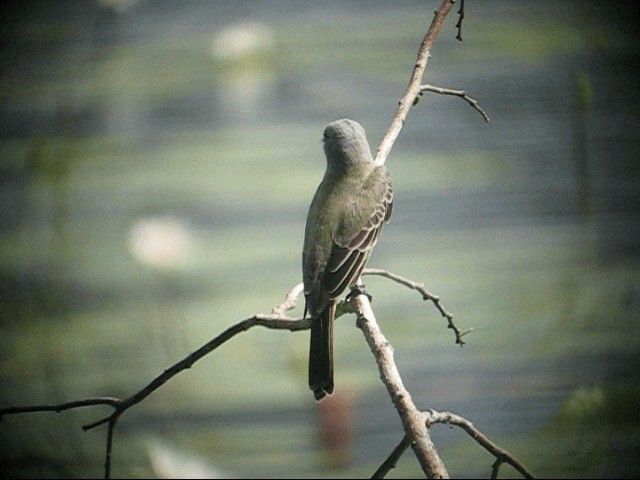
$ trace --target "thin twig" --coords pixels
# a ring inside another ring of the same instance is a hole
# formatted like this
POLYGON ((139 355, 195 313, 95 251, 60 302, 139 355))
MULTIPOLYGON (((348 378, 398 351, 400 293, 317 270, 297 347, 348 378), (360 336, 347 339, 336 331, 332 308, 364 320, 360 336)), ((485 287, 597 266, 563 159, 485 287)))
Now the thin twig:
POLYGON ((373 275, 382 276, 390 279, 409 288, 417 291, 422 294, 423 300, 427 301, 431 301, 441 314, 447 321, 447 328, 454 330, 456 344, 463 345, 465 344, 463 337, 472 332, 472 328, 462 331, 455 325, 453 315, 445 309, 438 296, 431 293, 425 289, 424 284, 415 282, 407 278, 393 273, 385 269, 369 268, 364 268, 362 275, 373 275))
POLYGON ((86 430, 92 429, 109 421, 131 407, 139 403, 177 374, 192 367, 195 363, 206 355, 237 335, 255 326, 260 326, 271 329, 297 331, 309 329, 311 323, 309 318, 303 319, 295 319, 272 314, 257 314, 228 328, 216 337, 164 371, 143 388, 130 397, 120 402, 114 413, 102 419, 83 427, 86 430))
POLYGON ((115 408, 121 401, 120 399, 112 397, 94 397, 85 399, 67 402, 59 404, 47 405, 40 405, 20 407, 9 407, 0 409, 0 421, 3 415, 17 414, 37 412, 55 412, 59 413, 66 410, 92 406, 103 405, 110 406, 115 408))
POLYGON ((446 95, 458 96, 464 100, 473 108, 479 112, 487 123, 490 123, 490 118, 486 112, 479 106, 479 102, 473 98, 467 95, 466 91, 462 90, 456 90, 444 88, 426 84, 421 86, 420 89, 419 95, 423 95, 425 92, 431 92, 446 95))
POLYGON ((298 297, 303 292, 304 288, 304 284, 302 282, 298 284, 287 294, 283 303, 277 306, 272 309, 272 314, 278 315, 284 317, 286 312, 295 308, 298 297))
POLYGON ((294 319, 273 314, 269 315, 257 314, 230 327, 213 339, 198 349, 164 371, 143 388, 127 399, 119 401, 114 405, 115 411, 110 415, 92 423, 83 426, 82 428, 86 431, 106 423, 108 424, 108 431, 105 460, 105 478, 110 479, 113 438, 116 424, 121 415, 127 410, 142 401, 176 375, 189 368, 199 360, 235 336, 255 326, 260 326, 271 329, 298 331, 310 328, 310 319, 294 319))
POLYGON ((464 5, 464 0, 461 0, 460 8, 459 9, 457 13, 459 18, 458 21, 456 25, 457 32, 456 39, 460 41, 462 41, 462 26, 463 20, 465 16, 464 5))
POLYGON ((531 472, 519 461, 511 454, 488 439, 485 435, 475 428, 471 422, 460 416, 449 412, 439 412, 431 410, 426 413, 426 424, 428 428, 437 423, 449 424, 457 426, 464 430, 478 443, 496 458, 496 462, 493 465, 493 471, 496 475, 501 463, 506 463, 510 465, 520 473, 525 478, 535 478, 531 472))
MULTIPOLYGON (((58 412, 71 409, 100 405, 110 406, 115 409, 110 415, 83 426, 83 430, 87 431, 107 423, 108 427, 104 467, 104 478, 110 479, 114 432, 117 422, 123 413, 133 406, 139 403, 177 374, 189 368, 200 359, 238 334, 256 326, 260 326, 271 329, 298 331, 310 328, 310 319, 295 319, 273 313, 269 315, 257 314, 233 325, 216 337, 164 371, 143 388, 124 400, 112 397, 97 397, 51 405, 40 405, 21 407, 12 407, 0 409, 0 421, 3 415, 17 414, 43 411, 58 412)), ((274 312, 283 312, 294 308, 297 299, 302 290, 301 284, 297 284, 287 295, 284 302, 273 309, 274 312)))
POLYGON ((399 102, 390 126, 382 141, 377 151, 375 162, 378 165, 384 165, 392 147, 399 135, 409 111, 420 91, 420 85, 433 44, 442 27, 445 17, 449 12, 455 0, 443 0, 442 4, 435 13, 431 24, 419 48, 415 65, 407 87, 405 94, 399 102))
MULTIPOLYGON (((233 325, 219 335, 164 371, 143 388, 130 397, 122 401, 118 404, 115 412, 109 416, 83 427, 86 431, 114 419, 130 407, 139 403, 174 376, 183 371, 190 368, 199 360, 235 336, 255 326, 260 326, 271 329, 298 331, 310 328, 310 319, 296 319, 273 313, 271 314, 257 314, 233 325)), ((288 293, 283 303, 275 307, 272 311, 285 311, 294 308, 297 298, 302 291, 301 284, 298 284, 288 293)))
POLYGON ((397 463, 403 454, 410 445, 411 443, 408 436, 406 434, 400 442, 383 463, 374 473, 371 478, 374 479, 379 479, 384 478, 389 471, 396 467, 397 463))

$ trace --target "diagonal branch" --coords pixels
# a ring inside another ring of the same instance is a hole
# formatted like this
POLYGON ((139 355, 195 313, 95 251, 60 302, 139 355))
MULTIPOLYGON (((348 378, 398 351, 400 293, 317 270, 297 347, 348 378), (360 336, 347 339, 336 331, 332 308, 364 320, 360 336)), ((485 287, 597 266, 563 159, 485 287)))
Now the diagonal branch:
POLYGON ((377 363, 381 378, 401 419, 405 433, 420 464, 422 469, 428 478, 448 478, 447 470, 437 452, 426 427, 424 414, 418 410, 402 381, 393 356, 393 348, 381 332, 372 309, 368 298, 363 292, 353 297, 352 301, 357 317, 356 325, 361 329, 377 363))
POLYGON ((455 325, 453 315, 445 309, 438 296, 433 294, 426 290, 423 283, 418 283, 407 278, 393 273, 384 269, 364 268, 362 275, 373 275, 382 276, 392 280, 409 288, 417 291, 422 294, 423 300, 427 300, 431 301, 445 319, 447 320, 448 328, 453 330, 455 335, 456 343, 464 346, 465 342, 462 338, 473 331, 472 328, 462 331, 455 325))
POLYGON ((298 331, 310 328, 310 319, 294 319, 274 314, 257 314, 233 325, 216 337, 164 371, 143 388, 130 397, 122 401, 117 405, 116 412, 109 416, 83 427, 86 430, 94 428, 107 422, 127 409, 139 403, 177 374, 189 368, 203 357, 237 335, 255 326, 260 326, 271 329, 298 331))
POLYGON ((120 417, 130 408, 139 403, 179 373, 189 368, 206 355, 237 335, 255 326, 260 326, 271 329, 298 331, 310 328, 310 319, 295 319, 284 316, 284 312, 294 308, 297 299, 302 290, 302 284, 297 284, 287 295, 284 302, 274 308, 272 314, 257 314, 233 325, 216 337, 164 371, 143 388, 124 400, 112 397, 97 397, 51 405, 40 405, 21 407, 11 407, 0 409, 0 421, 4 415, 46 411, 57 412, 77 408, 100 405, 112 406, 114 410, 110 415, 82 427, 86 431, 107 423, 108 427, 104 469, 104 478, 110 478, 113 441, 115 428, 120 417))
POLYGON ((415 65, 407 87, 405 94, 399 102, 391 124, 377 151, 375 162, 378 165, 384 165, 392 147, 399 135, 410 109, 420 92, 420 85, 433 44, 442 27, 445 17, 449 12, 455 0, 444 0, 435 13, 433 20, 419 48, 415 65))

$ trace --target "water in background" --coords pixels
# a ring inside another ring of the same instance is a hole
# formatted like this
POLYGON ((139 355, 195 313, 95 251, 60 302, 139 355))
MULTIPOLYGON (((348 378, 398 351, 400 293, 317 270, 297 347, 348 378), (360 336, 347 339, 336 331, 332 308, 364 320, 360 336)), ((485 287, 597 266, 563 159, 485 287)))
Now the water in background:
MULTIPOLYGON (((306 210, 323 171, 322 130, 333 119, 345 116, 361 121, 375 150, 406 86, 418 46, 437 2, 186 2, 107 0, 100 1, 22 2, 3 7, 0 54, 0 406, 51 403, 95 396, 129 396, 166 368, 237 321, 274 307, 300 279, 300 255, 306 210)), ((441 298, 461 328, 474 327, 463 349, 457 347, 438 312, 414 293, 380 278, 366 278, 380 325, 392 344, 403 379, 418 406, 460 413, 541 477, 637 477, 639 436, 638 330, 640 225, 638 22, 633 3, 467 1, 462 43, 455 40, 456 5, 433 50, 424 82, 468 91, 493 118, 489 125, 461 99, 426 94, 412 111, 388 162, 396 193, 393 220, 384 231, 371 263, 422 282, 441 298)), ((116 429, 113 476, 232 476, 297 477, 371 475, 402 438, 401 424, 378 378, 375 363, 351 317, 343 317, 336 327, 336 394, 331 403, 316 404, 306 386, 308 335, 252 329, 233 340, 178 376, 124 416, 116 429)), ((109 411, 98 409, 7 417, 0 424, 0 467, 3 477, 95 477, 102 474, 105 430, 80 430, 109 411)), ((461 431, 436 425, 432 435, 452 477, 487 477, 493 460, 461 431)), ((397 466, 396 475, 422 474, 410 451, 397 466)))

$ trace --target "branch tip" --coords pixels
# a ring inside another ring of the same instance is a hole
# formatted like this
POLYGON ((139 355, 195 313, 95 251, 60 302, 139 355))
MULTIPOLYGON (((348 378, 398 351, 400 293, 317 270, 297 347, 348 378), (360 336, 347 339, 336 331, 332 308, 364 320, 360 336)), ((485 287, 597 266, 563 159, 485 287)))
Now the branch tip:
POLYGON ((481 108, 478 101, 467 94, 465 90, 457 90, 439 87, 431 85, 426 84, 421 86, 419 91, 421 95, 425 92, 430 92, 439 94, 443 95, 447 95, 456 96, 462 99, 466 102, 473 108, 481 114, 486 123, 490 123, 490 118, 488 114, 481 108))
POLYGON ((464 7, 464 0, 461 0, 460 9, 459 7, 458 13, 457 11, 459 17, 458 21, 456 25, 457 32, 456 39, 460 41, 462 41, 462 26, 463 20, 465 16, 464 7))

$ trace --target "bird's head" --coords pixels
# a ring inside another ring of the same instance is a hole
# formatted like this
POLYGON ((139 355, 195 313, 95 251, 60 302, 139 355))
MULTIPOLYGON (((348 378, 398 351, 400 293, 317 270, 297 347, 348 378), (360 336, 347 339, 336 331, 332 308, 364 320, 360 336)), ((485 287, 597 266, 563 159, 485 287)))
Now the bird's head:
POLYGON ((344 118, 332 122, 324 129, 324 151, 327 158, 327 162, 329 170, 342 170, 360 164, 373 162, 370 148, 366 136, 365 130, 358 122, 344 118))

